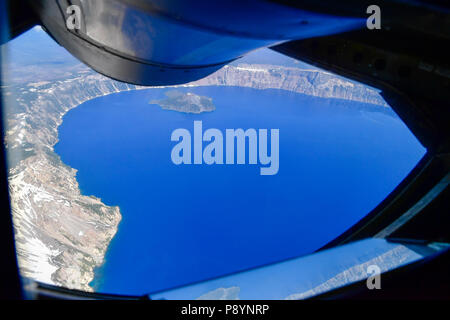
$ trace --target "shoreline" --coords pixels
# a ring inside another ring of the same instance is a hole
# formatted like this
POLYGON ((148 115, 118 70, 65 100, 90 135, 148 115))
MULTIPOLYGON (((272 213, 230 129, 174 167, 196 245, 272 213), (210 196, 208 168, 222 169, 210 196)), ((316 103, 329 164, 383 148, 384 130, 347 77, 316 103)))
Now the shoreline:
MULTIPOLYGON (((27 177, 14 180, 21 172, 28 172, 37 182, 27 181, 30 190, 34 190, 36 184, 41 186, 50 196, 58 195, 59 189, 53 187, 49 182, 54 180, 64 182, 66 178, 70 184, 69 189, 63 182, 60 188, 65 192, 65 199, 71 206, 78 201, 85 202, 81 205, 92 205, 106 211, 112 220, 103 227, 106 242, 99 248, 91 248, 92 244, 86 243, 87 251, 77 245, 76 233, 70 233, 66 236, 72 240, 68 242, 52 230, 45 230, 49 226, 42 225, 36 220, 35 211, 43 201, 38 198, 37 205, 24 203, 32 214, 26 217, 22 213, 19 205, 14 205, 15 227, 23 221, 16 221, 27 219, 35 225, 36 239, 49 239, 47 243, 43 243, 43 247, 49 248, 50 252, 41 252, 38 260, 50 266, 59 267, 46 280, 50 280, 54 284, 77 289, 92 291, 94 289, 89 285, 95 278, 95 268, 100 267, 104 264, 109 245, 117 233, 122 214, 119 207, 114 207, 104 204, 100 198, 83 194, 79 187, 76 175, 77 170, 66 165, 55 151, 54 147, 59 141, 59 127, 62 123, 65 115, 71 110, 90 100, 113 94, 127 91, 160 88, 182 88, 214 86, 231 86, 251 88, 259 90, 270 89, 283 90, 312 96, 363 102, 358 100, 335 97, 324 96, 330 93, 309 94, 301 90, 298 85, 292 86, 285 81, 281 84, 277 81, 274 86, 267 82, 265 78, 249 81, 244 75, 260 75, 259 69, 236 67, 226 67, 206 78, 184 85, 149 87, 136 86, 118 82, 94 73, 83 74, 67 80, 50 83, 44 83, 34 87, 44 98, 40 95, 33 102, 37 112, 42 113, 47 117, 35 136, 28 135, 27 138, 35 139, 32 150, 37 153, 22 160, 12 169, 12 189, 24 182, 27 177), (233 78, 229 81, 224 80, 230 72, 246 73, 242 76, 248 85, 243 85, 239 82, 241 77, 233 78), (28 167, 45 162, 39 170, 28 170, 28 167), (87 254, 91 259, 87 265, 82 264, 83 259, 87 254), (39 172, 49 175, 49 179, 42 179, 39 172), (79 265, 79 273, 73 266, 75 256, 75 265, 79 265), (48 126, 48 122, 54 122, 54 127, 48 126), (70 272, 75 272, 75 276, 71 276, 70 272), (62 175, 57 170, 64 171, 62 175), (90 89, 94 92, 85 92, 90 89), (55 108, 57 115, 54 119, 55 112, 55 108), (40 229, 44 229, 44 235, 40 229), (66 97, 64 101, 61 96, 66 97)), ((19 249, 19 260, 30 260, 26 245, 29 241, 27 234, 18 227, 19 239, 23 239, 25 245, 19 249)), ((80 207, 84 212, 80 216, 80 223, 88 224, 95 212, 80 207), (81 216, 87 217, 84 221, 81 216)), ((12 196, 12 203, 18 204, 29 196, 13 189, 12 193, 19 197, 12 196)), ((25 263, 25 269, 30 276, 36 278, 36 273, 29 263, 25 263)), ((49 212, 57 212, 61 209, 46 210, 39 209, 39 216, 45 216, 49 212)), ((55 217, 65 221, 74 216, 69 209, 63 218, 55 217)), ((303 69, 276 67, 277 70, 282 69, 303 73, 303 69)), ((340 81, 340 77, 316 70, 315 74, 324 74, 340 81)), ((18 145, 23 148, 20 128, 18 145)), ((384 108, 383 104, 376 104, 369 102, 364 102, 379 107, 384 108)), ((103 220, 98 219, 99 225, 105 224, 103 220)), ((93 238, 101 242, 101 238, 93 238)), ((42 193, 43 189, 37 189, 42 193)), ((370 88, 366 90, 375 91, 370 88)))

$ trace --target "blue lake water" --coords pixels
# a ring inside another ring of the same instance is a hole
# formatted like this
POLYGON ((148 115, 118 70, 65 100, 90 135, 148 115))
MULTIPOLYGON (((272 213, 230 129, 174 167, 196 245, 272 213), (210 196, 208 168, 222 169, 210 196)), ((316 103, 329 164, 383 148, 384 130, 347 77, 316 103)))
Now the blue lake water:
POLYGON ((259 90, 235 87, 199 87, 178 89, 212 98, 217 110, 209 113, 188 114, 164 110, 148 101, 164 98, 165 89, 151 89, 113 94, 88 101, 67 113, 59 130, 60 141, 54 148, 65 163, 78 170, 77 178, 83 194, 99 196, 107 205, 119 205, 123 217, 117 233, 109 247, 104 265, 96 270, 96 278, 92 284, 98 291, 128 294, 144 294, 305 254, 317 249, 336 237, 359 220, 387 196, 426 152, 401 121, 393 114, 367 111, 373 106, 360 103, 311 97, 281 90, 259 90), (193 120, 203 121, 203 130, 216 127, 224 132, 226 128, 278 128, 280 132, 280 164, 278 175, 264 176, 259 175, 260 165, 174 165, 171 160, 171 150, 175 143, 169 140, 173 129, 185 128, 193 132, 193 120))

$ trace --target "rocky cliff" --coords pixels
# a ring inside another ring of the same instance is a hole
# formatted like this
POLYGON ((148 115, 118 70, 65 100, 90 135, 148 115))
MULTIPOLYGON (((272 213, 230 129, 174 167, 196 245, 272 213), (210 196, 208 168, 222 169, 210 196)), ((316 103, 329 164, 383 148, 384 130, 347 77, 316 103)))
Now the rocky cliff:
POLYGON ((388 107, 386 103, 376 90, 366 86, 318 69, 305 69, 268 65, 253 65, 241 64, 235 67, 233 66, 226 66, 215 73, 194 83, 197 85, 220 85, 249 87, 259 89, 281 89, 313 96, 348 100, 361 102, 388 107))
POLYGON ((92 290, 89 284, 94 275, 94 268, 102 263, 108 244, 116 232, 121 218, 119 208, 107 206, 94 196, 81 195, 76 178, 76 170, 66 166, 54 152, 53 147, 58 140, 58 128, 65 113, 87 100, 104 95, 125 90, 135 89, 135 87, 106 79, 104 77, 87 72, 76 77, 50 83, 30 83, 22 87, 11 88, 9 97, 14 100, 8 103, 6 142, 10 164, 9 179, 11 200, 16 236, 17 251, 22 275, 48 283, 84 290, 92 290))

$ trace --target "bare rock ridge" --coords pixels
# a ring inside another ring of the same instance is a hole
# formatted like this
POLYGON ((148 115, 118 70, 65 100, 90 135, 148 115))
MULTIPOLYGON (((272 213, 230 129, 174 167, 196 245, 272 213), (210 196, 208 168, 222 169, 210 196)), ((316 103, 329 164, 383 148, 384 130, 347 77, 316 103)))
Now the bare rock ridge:
POLYGON ((117 230, 121 217, 119 208, 107 206, 95 197, 81 195, 76 178, 76 170, 64 165, 54 152, 53 147, 58 141, 58 127, 62 122, 62 118, 69 110, 90 99, 115 92, 135 89, 135 87, 109 80, 99 75, 87 74, 70 79, 50 83, 27 85, 15 92, 17 109, 8 114, 8 123, 6 135, 6 143, 8 150, 15 150, 9 162, 15 165, 9 169, 10 190, 19 262, 23 275, 45 282, 72 288, 90 291, 89 282, 93 279, 95 267, 101 265, 108 245, 117 230))
POLYGON ((236 67, 232 66, 226 66, 215 73, 203 79, 196 81, 194 85, 219 85, 249 87, 257 89, 281 89, 318 97, 349 100, 388 107, 386 103, 376 90, 366 86, 324 71, 315 69, 305 69, 267 65, 253 65, 241 64, 236 67))
MULTIPOLYGON (((81 195, 76 178, 76 170, 65 165, 54 151, 54 146, 58 140, 58 128, 67 112, 86 101, 102 96, 118 92, 146 88, 114 81, 84 68, 75 72, 67 72, 64 77, 50 81, 39 81, 39 77, 24 83, 3 87, 7 102, 5 143, 8 151, 9 181, 19 263, 24 276, 65 287, 91 291, 89 284, 94 276, 94 269, 103 263, 105 252, 118 227, 121 217, 119 207, 105 205, 98 197, 81 195)), ((237 67, 228 66, 206 78, 183 86, 205 86, 218 85, 252 87, 258 89, 282 89, 322 97, 345 99, 373 104, 373 108, 385 108, 386 104, 376 91, 361 85, 322 71, 262 65, 241 65, 237 67)))

